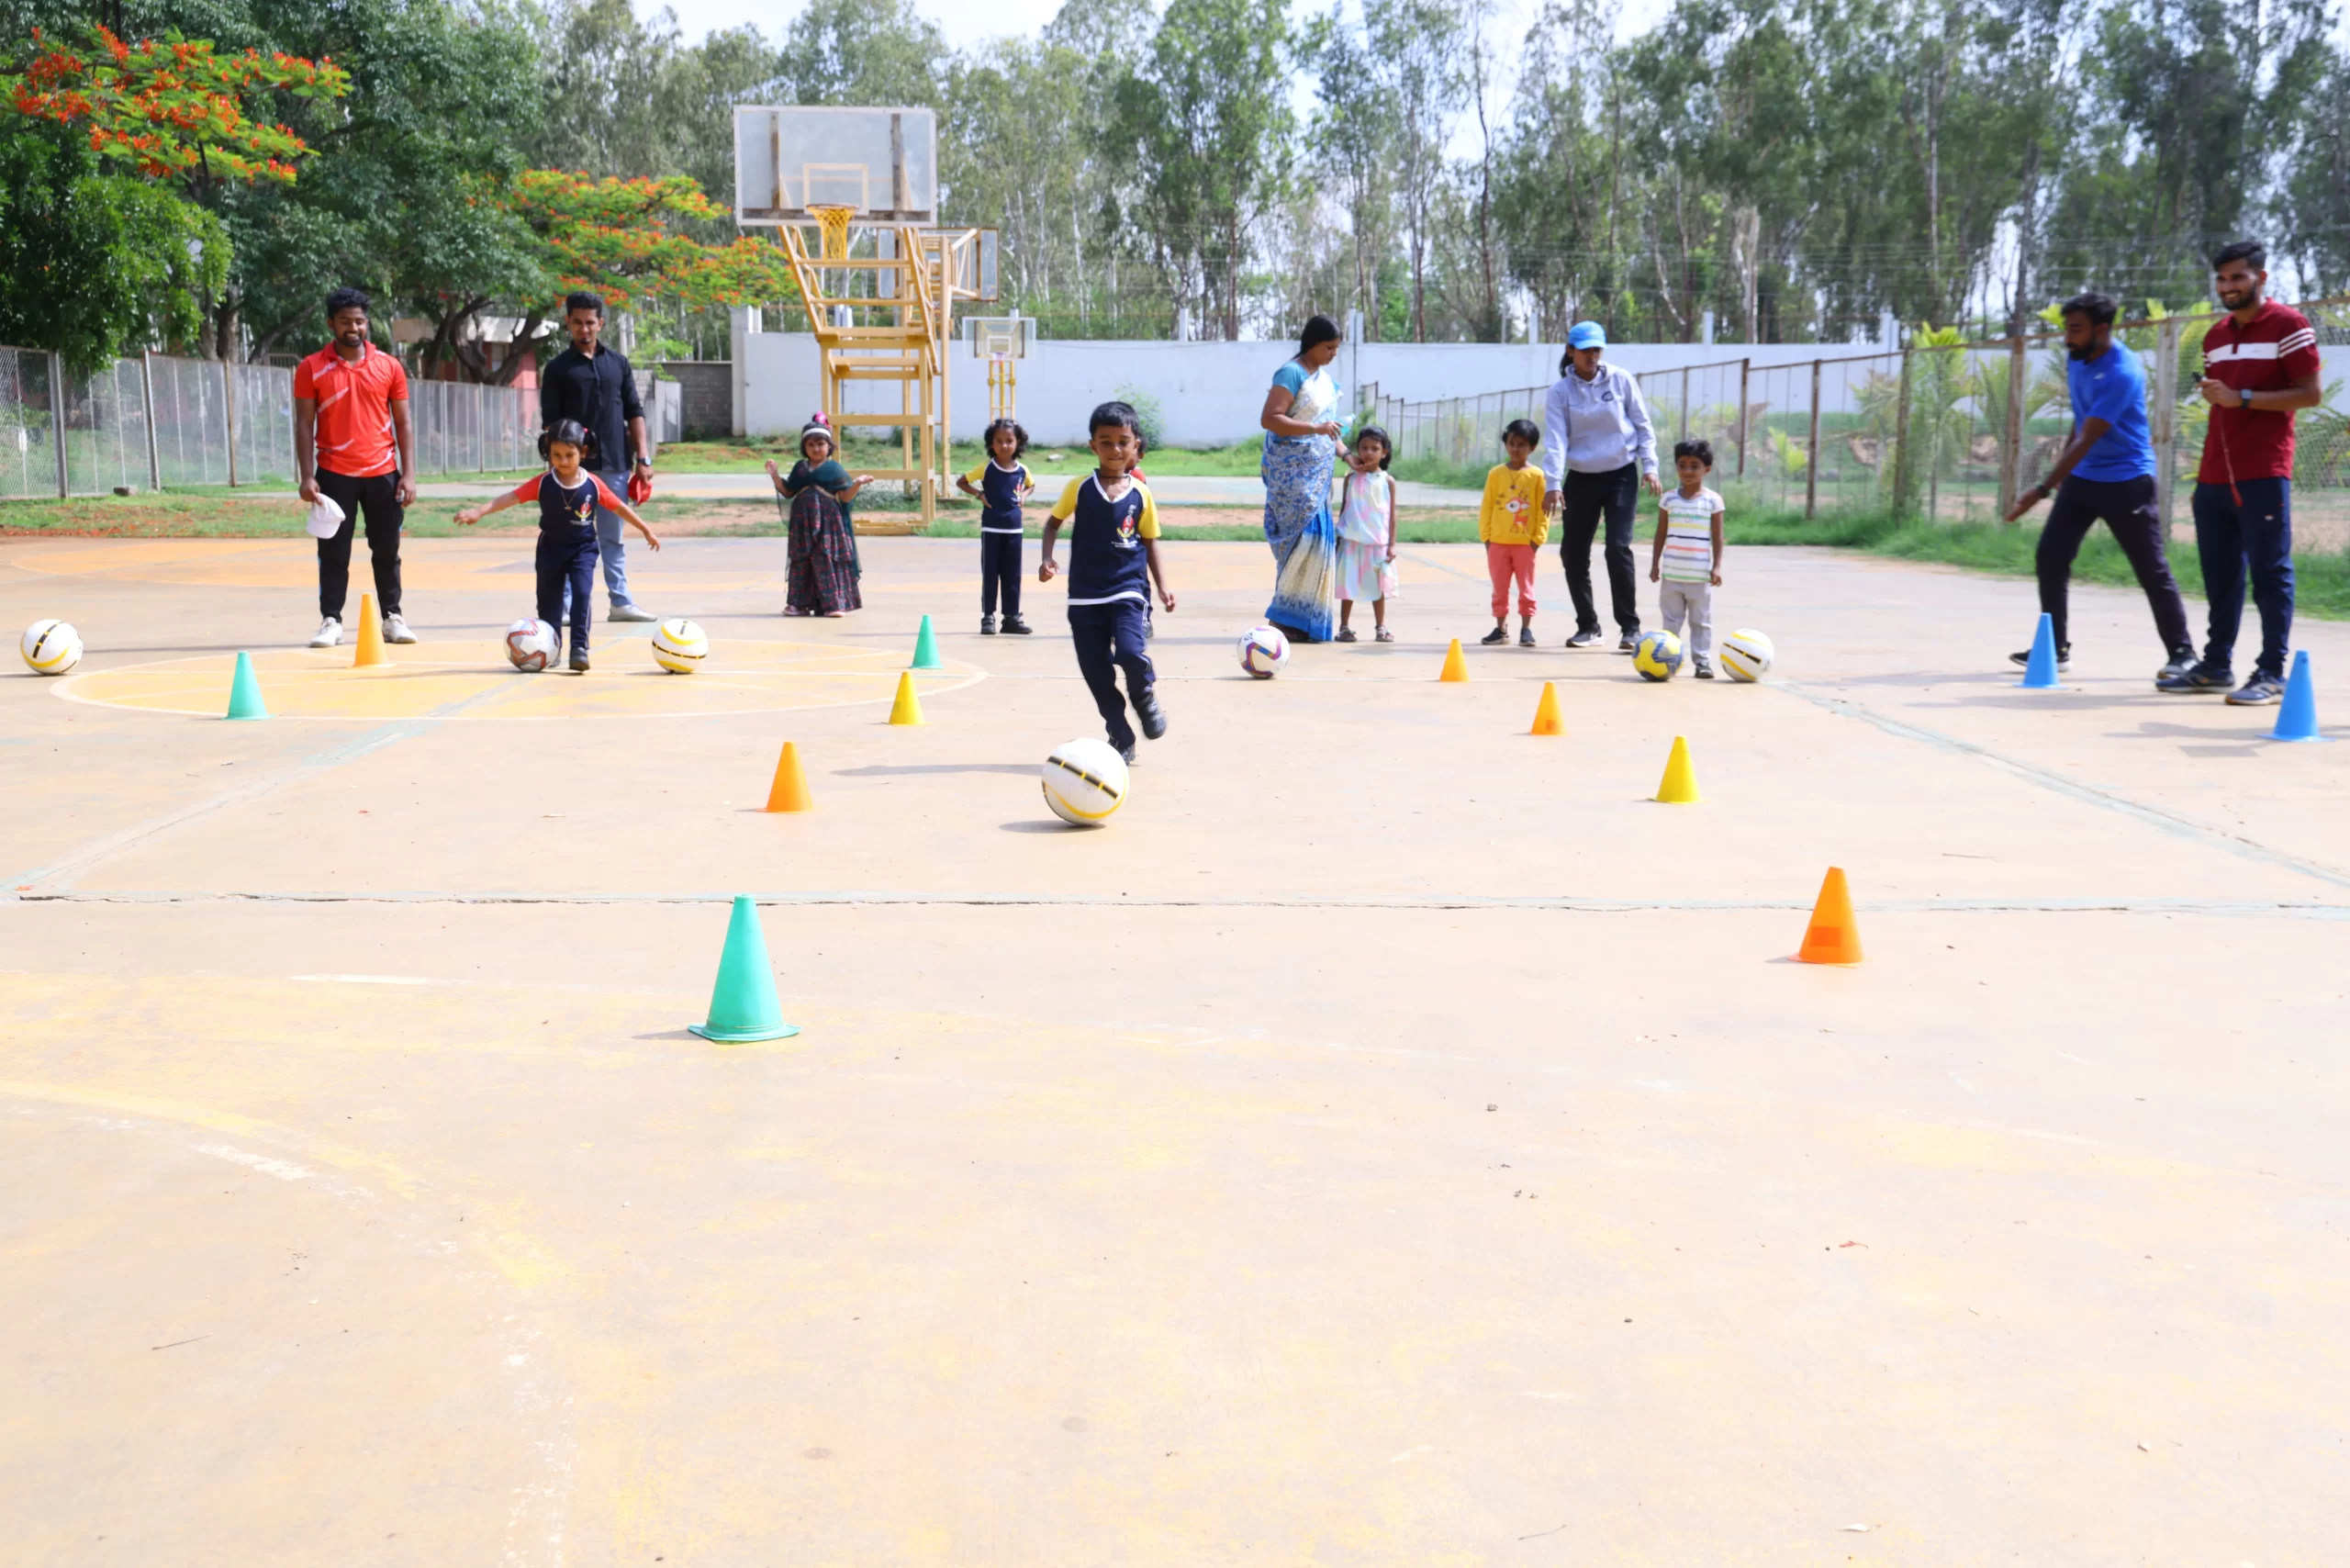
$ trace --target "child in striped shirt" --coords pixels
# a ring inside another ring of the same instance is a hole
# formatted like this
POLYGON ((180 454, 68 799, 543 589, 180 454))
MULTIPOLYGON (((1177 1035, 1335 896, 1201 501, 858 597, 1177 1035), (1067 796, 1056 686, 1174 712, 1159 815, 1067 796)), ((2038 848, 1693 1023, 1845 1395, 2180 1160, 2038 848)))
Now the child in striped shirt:
POLYGON ((1680 486, 1662 498, 1652 549, 1651 580, 1660 583, 1660 606, 1664 630, 1678 635, 1685 620, 1689 627, 1687 642, 1696 679, 1713 679, 1712 589, 1721 583, 1720 566, 1724 549, 1722 498, 1705 484, 1714 460, 1709 442, 1698 438, 1677 442, 1673 454, 1680 486))

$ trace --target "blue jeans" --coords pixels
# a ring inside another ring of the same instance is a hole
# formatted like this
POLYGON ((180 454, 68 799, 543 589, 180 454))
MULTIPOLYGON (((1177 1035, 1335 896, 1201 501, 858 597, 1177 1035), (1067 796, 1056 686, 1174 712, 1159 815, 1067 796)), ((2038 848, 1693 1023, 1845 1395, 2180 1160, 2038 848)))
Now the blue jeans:
MULTIPOLYGON (((623 551, 623 522, 619 514, 599 504, 595 510, 595 528, 602 562, 602 568, 611 607, 615 610, 633 603, 628 585, 623 551)), ((627 471, 598 475, 617 496, 626 497, 627 471)), ((565 610, 568 614, 569 588, 565 588, 565 610)))
POLYGON ((559 644, 565 622, 570 621, 572 649, 584 654, 588 649, 595 566, 599 545, 595 531, 586 529, 542 529, 538 536, 535 556, 537 617, 555 627, 559 644))
POLYGON ((2239 508, 2225 484, 2198 483, 2191 498, 2198 550, 2209 608, 2209 637, 2204 662, 2218 668, 2230 666, 2243 615, 2247 565, 2263 632, 2257 672, 2283 678, 2294 604, 2289 479, 2271 477, 2240 481, 2234 487, 2244 499, 2239 508))
POLYGON ((1139 599, 1117 599, 1102 605, 1070 605, 1067 610, 1080 670, 1095 700, 1112 745, 1123 750, 1135 745, 1136 736, 1125 715, 1126 695, 1137 698, 1150 690, 1156 676, 1147 654, 1148 608, 1139 599), (1114 672, 1122 667, 1126 677, 1126 694, 1121 694, 1114 672))

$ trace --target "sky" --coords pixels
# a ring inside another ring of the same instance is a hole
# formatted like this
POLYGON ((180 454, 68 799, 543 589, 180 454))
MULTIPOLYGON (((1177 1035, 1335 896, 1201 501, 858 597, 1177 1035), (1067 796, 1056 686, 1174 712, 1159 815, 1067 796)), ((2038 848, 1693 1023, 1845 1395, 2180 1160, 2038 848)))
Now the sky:
MULTIPOLYGON (((1058 12, 1061 0, 993 0, 986 6, 970 5, 968 0, 915 0, 916 9, 939 24, 949 42, 959 50, 995 36, 1035 34, 1058 12)), ((778 37, 800 8, 797 5, 778 6, 771 0, 668 0, 688 41, 698 39, 712 30, 745 24, 755 25, 770 37, 778 37)), ((1618 37, 1628 37, 1646 29, 1668 9, 1668 0, 1624 0, 1619 15, 1618 37)), ((1501 37, 1522 31, 1539 10, 1539 0, 1500 0, 1501 37)), ((639 0, 640 15, 655 8, 651 0, 639 0)))

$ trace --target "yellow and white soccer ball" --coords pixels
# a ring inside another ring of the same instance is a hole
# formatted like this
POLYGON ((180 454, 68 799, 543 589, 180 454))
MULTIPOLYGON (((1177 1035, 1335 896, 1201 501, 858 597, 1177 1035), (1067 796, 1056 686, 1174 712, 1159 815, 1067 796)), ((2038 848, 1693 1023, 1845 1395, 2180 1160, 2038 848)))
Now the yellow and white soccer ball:
POLYGON ((509 661, 516 669, 527 673, 542 672, 554 657, 557 645, 557 633, 548 622, 533 618, 525 618, 511 624, 504 640, 509 661))
POLYGON ((1731 633, 1720 644, 1718 656, 1722 666, 1734 681, 1755 682, 1771 668, 1774 655, 1774 644, 1769 637, 1761 632, 1750 629, 1740 629, 1731 633))
POLYGON ((1648 633, 1639 639, 1633 655, 1634 667, 1643 678, 1660 682, 1671 679, 1680 669, 1684 661, 1684 647, 1681 639, 1671 632, 1660 630, 1648 633))
POLYGON ((709 653, 709 639, 696 622, 680 618, 665 621, 658 625, 651 642, 655 662, 670 673, 691 674, 699 667, 709 653))
POLYGON ((1129 770, 1121 755, 1103 739, 1081 738, 1063 743, 1050 753, 1042 768, 1042 791, 1047 806, 1064 821, 1080 826, 1101 826, 1120 809, 1128 792, 1129 770))
POLYGON ((48 619, 37 622, 24 633, 19 648, 25 661, 36 673, 46 676, 62 675, 75 666, 84 654, 84 644, 75 628, 61 620, 48 619))

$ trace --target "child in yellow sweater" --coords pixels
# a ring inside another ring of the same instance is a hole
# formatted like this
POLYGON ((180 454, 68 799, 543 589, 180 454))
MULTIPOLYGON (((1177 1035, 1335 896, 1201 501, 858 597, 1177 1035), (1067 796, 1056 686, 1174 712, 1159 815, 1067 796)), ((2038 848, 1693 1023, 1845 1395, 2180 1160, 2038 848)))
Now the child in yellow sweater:
POLYGON ((1544 509, 1544 481, 1540 471, 1529 466, 1529 459, 1540 442, 1540 430, 1528 419, 1512 420, 1502 432, 1506 462, 1489 470, 1480 513, 1480 538, 1484 543, 1493 588, 1492 606, 1496 626, 1480 641, 1485 644, 1505 644, 1510 586, 1516 580, 1521 626, 1517 641, 1521 646, 1536 646, 1531 622, 1537 605, 1534 589, 1537 552, 1548 536, 1548 515, 1544 509))

